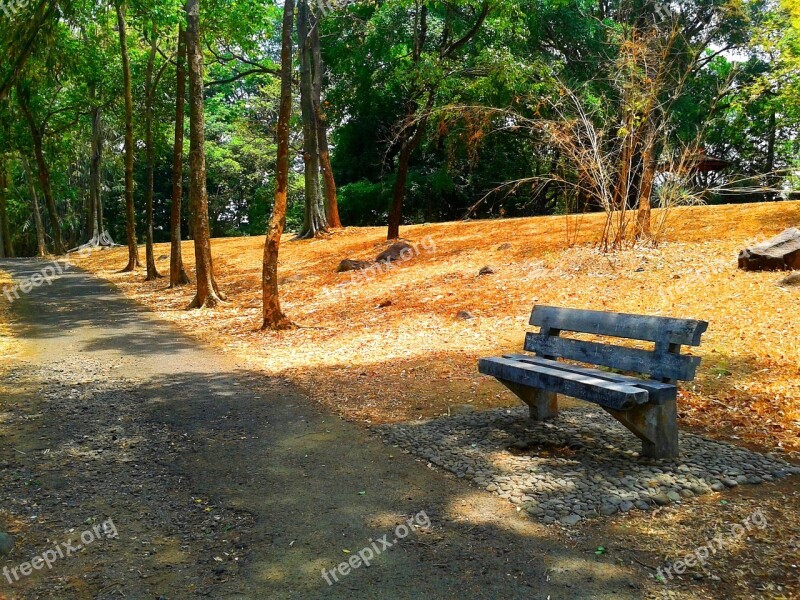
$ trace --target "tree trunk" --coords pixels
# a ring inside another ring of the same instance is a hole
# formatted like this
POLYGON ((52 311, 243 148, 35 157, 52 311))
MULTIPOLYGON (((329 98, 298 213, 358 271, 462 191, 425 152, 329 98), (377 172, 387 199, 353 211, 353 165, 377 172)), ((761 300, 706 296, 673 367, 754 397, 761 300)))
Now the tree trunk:
POLYGON ((136 235, 135 220, 134 189, 133 171, 134 167, 133 112, 132 88, 130 62, 128 53, 125 16, 122 3, 118 1, 116 5, 117 20, 118 24, 123 75, 123 88, 125 111, 125 155, 124 159, 125 169, 125 184, 126 230, 129 260, 122 272, 130 272, 140 265, 136 235))
POLYGON ((643 169, 639 189, 639 195, 637 215, 636 234, 637 239, 647 239, 651 237, 651 218, 652 196, 653 186, 655 178, 657 166, 654 150, 652 143, 648 143, 642 154, 643 169))
POLYGON ((172 176, 172 192, 170 222, 171 228, 170 279, 170 288, 178 287, 191 283, 185 271, 182 258, 181 235, 181 220, 183 153, 185 105, 186 52, 185 33, 180 25, 178 36, 177 62, 176 77, 177 81, 176 92, 176 110, 172 176))
POLYGON ((25 174, 32 203, 32 208, 36 233, 37 247, 37 257, 43 257, 47 254, 46 247, 43 224, 39 205, 38 196, 27 157, 21 153, 21 158, 25 174))
POLYGON ((96 223, 97 245, 102 246, 114 246, 113 240, 105 229, 102 192, 102 164, 103 142, 102 117, 102 110, 99 106, 92 109, 92 135, 90 171, 90 188, 94 197, 94 222, 96 223))
POLYGON ((51 224, 54 249, 55 254, 60 255, 65 254, 65 248, 62 240, 61 227, 51 187, 49 170, 46 163, 43 151, 43 139, 42 132, 36 123, 29 105, 29 95, 18 86, 17 95, 21 110, 27 120, 34 146, 34 153, 37 164, 39 181, 45 200, 46 207, 51 224))
POLYGON ((294 0, 286 0, 284 4, 282 31, 281 66, 281 87, 279 117, 277 132, 277 147, 276 186, 273 212, 268 226, 263 258, 262 284, 263 316, 262 329, 278 330, 291 328, 292 324, 282 311, 280 305, 277 268, 281 238, 285 227, 288 190, 289 156, 289 131, 292 103, 292 33, 294 17, 294 0))
MULTIPOLYGON (((5 245, 5 236, 2 231, 2 227, 0 227, 0 258, 6 258, 5 245)), ((3 199, 5 195, 5 190, 0 191, 0 203, 2 203, 2 206, 5 206, 5 200, 3 199)))
POLYGON ((321 52, 319 26, 319 16, 311 13, 311 33, 310 38, 313 75, 313 109, 317 130, 317 141, 325 202, 325 213, 328 226, 335 229, 342 227, 338 209, 337 189, 334 174, 331 166, 326 117, 322 107, 322 91, 323 67, 321 52))
POLYGON ((91 110, 92 128, 89 185, 89 209, 87 213, 87 235, 89 239, 89 244, 94 246, 113 245, 104 228, 103 219, 101 173, 103 142, 102 133, 102 108, 96 104, 96 92, 93 84, 90 88, 90 98, 93 105, 91 110))
POLYGON ((153 243, 153 218, 154 184, 155 154, 153 129, 154 93, 153 71, 157 47, 156 43, 157 37, 157 27, 154 21, 151 30, 151 47, 146 70, 145 91, 145 139, 147 178, 147 186, 145 191, 146 199, 146 277, 145 281, 152 281, 162 277, 156 268, 153 243))
POLYGON ((387 239, 392 240, 399 238, 399 229, 402 217, 402 210, 408 174, 410 167, 410 161, 413 150, 409 141, 404 142, 398 160, 398 169, 395 182, 393 187, 392 204, 388 225, 388 232, 387 239))
POLYGON ((5 162, 0 158, 0 238, 2 241, 2 257, 13 258, 14 254, 9 225, 7 210, 7 199, 8 175, 5 162))
MULTIPOLYGON (((393 188, 392 205, 389 217, 387 240, 399 239, 399 229, 402 218, 402 209, 412 154, 420 142, 427 123, 429 111, 433 103, 433 93, 431 92, 422 117, 417 122, 416 129, 409 139, 403 141, 398 160, 398 168, 397 177, 393 188)), ((413 119, 412 113, 407 120, 413 119)))
MULTIPOLYGON (((91 143, 91 149, 89 170, 88 199, 86 214, 86 223, 85 236, 89 244, 91 244, 98 239, 98 235, 96 221, 96 202, 95 189, 93 185, 94 177, 92 159, 93 159, 95 138, 94 133, 94 122, 91 143)), ((92 88, 90 87, 89 95, 91 103, 94 95, 92 88)), ((94 117, 94 109, 92 109, 92 117, 94 117)))
POLYGON ((766 195, 767 200, 774 200, 777 195, 775 188, 779 183, 780 179, 774 172, 775 164, 777 128, 776 119, 776 112, 773 108, 770 114, 768 132, 767 148, 766 171, 767 175, 766 182, 769 189, 766 195))
POLYGON ((316 117, 313 106, 314 97, 310 32, 310 12, 307 0, 299 0, 297 7, 297 28, 300 57, 300 99, 303 134, 303 150, 305 193, 305 214, 304 225, 299 237, 314 237, 327 230, 327 222, 320 189, 320 162, 317 136, 318 130, 316 117))
POLYGON ((190 189, 189 193, 194 221, 193 235, 195 251, 197 292, 189 308, 213 308, 224 299, 218 288, 214 279, 208 216, 208 202, 206 186, 206 166, 204 140, 204 104, 203 57, 199 24, 200 0, 186 0, 187 23, 186 40, 188 61, 190 122, 190 189))
MULTIPOLYGON (((407 113, 398 141, 401 149, 398 161, 398 172, 393 191, 392 203, 389 218, 387 239, 392 240, 398 238, 406 186, 411 159, 422 138, 441 80, 429 84, 425 86, 418 80, 412 87, 409 96, 407 113), (417 118, 415 98, 420 97, 426 92, 429 96, 421 115, 417 118)), ((456 40, 451 40, 452 29, 449 20, 453 12, 448 8, 445 18, 444 31, 440 38, 438 53, 440 61, 450 59, 462 48, 472 40, 479 31, 492 7, 490 0, 484 0, 480 11, 471 28, 462 36, 456 40)), ((417 9, 414 16, 413 37, 413 46, 411 54, 412 63, 419 71, 428 38, 428 6, 426 2, 415 2, 417 9)))
POLYGON ((634 116, 632 112, 626 116, 626 129, 628 133, 623 138, 611 207, 606 207, 607 226, 601 240, 601 247, 605 250, 612 248, 619 248, 623 245, 626 233, 625 229, 628 222, 627 210, 632 186, 632 172, 635 166, 634 161, 635 154, 638 143, 638 132, 634 132, 634 116), (611 226, 616 218, 616 227, 611 226))

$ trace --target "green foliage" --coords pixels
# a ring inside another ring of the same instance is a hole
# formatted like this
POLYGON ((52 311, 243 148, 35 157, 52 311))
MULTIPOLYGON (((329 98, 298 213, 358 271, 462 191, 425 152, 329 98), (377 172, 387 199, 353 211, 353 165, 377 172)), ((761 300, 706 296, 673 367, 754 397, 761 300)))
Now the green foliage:
MULTIPOLYGON (((635 31, 678 26, 682 36, 669 50, 675 78, 699 51, 705 56, 682 82, 669 80, 656 99, 667 109, 668 135, 657 149, 663 162, 670 150, 698 142, 704 151, 731 163, 709 186, 738 192, 738 199, 765 199, 750 189, 753 181, 787 194, 797 187, 800 152, 800 3, 796 0, 691 0, 670 7, 676 11, 667 23, 650 0, 598 3, 591 0, 492 0, 489 14, 469 42, 448 55, 447 45, 469 32, 482 8, 482 0, 373 2, 358 0, 321 18, 325 116, 331 128, 332 165, 339 189, 340 212, 345 225, 377 225, 386 223, 399 152, 398 133, 409 113, 419 117, 430 93, 432 108, 411 163, 404 208, 406 222, 555 213, 572 205, 579 168, 567 161, 544 131, 575 116, 555 111, 566 89, 577 98, 606 137, 603 148, 608 153, 646 119, 648 77, 638 63, 621 64, 622 47, 635 31), (427 36, 415 55, 415 21, 419 4, 427 7, 427 36)), ((30 96, 31 107, 43 127, 46 156, 67 245, 74 246, 84 241, 91 129, 90 107, 101 106, 104 132, 103 197, 108 229, 116 240, 123 239, 121 76, 114 6, 82 0, 68 0, 53 15, 36 11, 49 3, 30 3, 22 18, 0 21, 1 83, 12 82, 0 104, 0 142, 10 174, 9 210, 15 244, 26 254, 34 251, 29 192, 20 156, 24 154, 33 166, 31 136, 17 108, 16 85, 30 96)), ((282 7, 270 0, 203 0, 202 16, 206 45, 206 146, 212 235, 263 235, 274 193, 280 19, 282 7)), ((181 1, 130 0, 128 17, 139 155, 136 162, 137 210, 142 213, 145 176, 143 149, 144 79, 153 22, 157 25, 159 51, 155 65, 161 76, 154 106, 156 154, 155 241, 168 240, 175 85, 174 56, 178 26, 184 20, 181 1)), ((300 130, 297 114, 293 119, 288 229, 300 228, 304 203, 300 130)), ((710 201, 730 201, 732 197, 715 190, 710 201)))

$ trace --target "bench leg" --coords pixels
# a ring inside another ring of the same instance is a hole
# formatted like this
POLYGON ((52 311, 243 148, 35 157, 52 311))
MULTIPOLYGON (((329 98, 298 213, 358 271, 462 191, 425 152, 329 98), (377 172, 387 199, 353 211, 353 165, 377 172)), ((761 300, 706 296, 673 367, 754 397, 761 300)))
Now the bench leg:
POLYGON ((677 400, 670 400, 661 405, 645 404, 626 411, 618 411, 611 409, 605 409, 619 421, 642 440, 643 456, 662 459, 677 458, 679 454, 678 441, 677 412, 677 400))
POLYGON ((556 418, 558 415, 557 394, 536 389, 520 385, 509 381, 498 380, 530 407, 530 417, 532 420, 539 421, 556 418))

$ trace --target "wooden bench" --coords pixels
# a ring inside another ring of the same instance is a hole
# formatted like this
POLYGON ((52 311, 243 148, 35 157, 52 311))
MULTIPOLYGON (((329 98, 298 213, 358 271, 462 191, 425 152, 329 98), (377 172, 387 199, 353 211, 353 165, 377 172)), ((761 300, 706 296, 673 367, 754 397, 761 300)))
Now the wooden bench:
POLYGON ((496 378, 529 406, 531 418, 538 421, 557 417, 557 393, 597 404, 613 416, 642 440, 643 455, 655 458, 674 458, 678 456, 677 403, 677 381, 691 381, 694 377, 701 358, 679 354, 682 346, 698 346, 709 324, 705 321, 539 306, 535 306, 529 323, 540 328, 539 332, 527 334, 524 349, 536 355, 516 354, 479 360, 479 372, 496 378), (653 342, 655 346, 650 350, 561 337, 562 331, 653 342), (645 375, 650 378, 637 377, 561 362, 559 358, 645 375))

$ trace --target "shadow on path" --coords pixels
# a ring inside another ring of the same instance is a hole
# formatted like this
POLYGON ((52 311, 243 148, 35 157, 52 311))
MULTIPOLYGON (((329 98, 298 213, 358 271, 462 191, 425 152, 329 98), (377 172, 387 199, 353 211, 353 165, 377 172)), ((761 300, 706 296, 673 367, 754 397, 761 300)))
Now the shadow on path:
MULTIPOLYGON (((234 360, 204 348, 115 293, 111 286, 73 269, 64 276, 27 294, 12 306, 24 358, 15 371, 16 391, 2 403, 9 416, 3 426, 0 464, 6 485, 1 494, 7 517, 20 523, 21 542, 5 563, 14 566, 40 552, 46 540, 63 539, 67 527, 79 530, 88 517, 114 517, 120 536, 13 585, 44 597, 75 598, 188 598, 199 596, 219 598, 642 598, 645 576, 593 553, 593 544, 565 544, 563 535, 517 515, 511 506, 382 443, 366 431, 325 412, 286 383, 239 368, 234 360), (380 556, 329 586, 322 576, 323 569, 332 569, 388 533, 422 510, 430 518, 430 529, 417 529, 380 556)), ((0 268, 22 278, 36 269, 36 261, 3 261, 0 268)))

